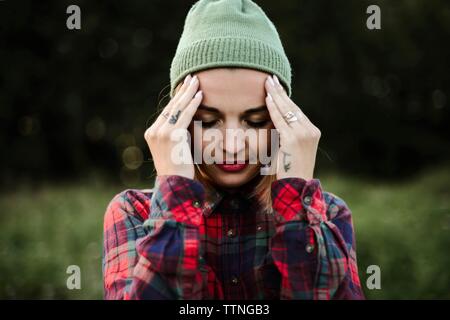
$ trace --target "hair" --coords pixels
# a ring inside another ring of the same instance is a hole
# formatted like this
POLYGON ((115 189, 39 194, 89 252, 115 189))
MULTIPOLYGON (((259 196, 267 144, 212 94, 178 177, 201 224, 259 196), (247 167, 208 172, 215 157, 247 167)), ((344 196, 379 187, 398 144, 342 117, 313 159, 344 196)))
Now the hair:
MULTIPOLYGON (((276 180, 276 174, 272 175, 267 175, 263 176, 259 182, 255 187, 253 191, 249 196, 251 198, 255 198, 263 210, 268 212, 272 212, 271 184, 276 180)), ((199 181, 205 188, 207 192, 206 193, 208 196, 210 194, 210 190, 214 188, 214 184, 211 178, 202 170, 198 164, 194 164, 194 180, 199 181)), ((162 100, 169 96, 167 94, 160 99, 158 105, 157 115, 159 115, 163 108, 160 108, 162 100)), ((182 84, 182 81, 175 87, 174 94, 178 91, 182 84)))

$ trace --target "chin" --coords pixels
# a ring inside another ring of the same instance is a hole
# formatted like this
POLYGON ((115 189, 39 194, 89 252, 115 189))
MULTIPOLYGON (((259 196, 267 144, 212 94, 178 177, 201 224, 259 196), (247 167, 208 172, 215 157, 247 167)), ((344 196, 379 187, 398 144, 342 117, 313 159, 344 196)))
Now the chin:
POLYGON ((224 172, 219 169, 214 167, 207 170, 209 176, 214 183, 216 185, 223 188, 236 188, 243 185, 251 180, 256 174, 259 169, 257 165, 251 165, 241 172, 234 173, 224 172))

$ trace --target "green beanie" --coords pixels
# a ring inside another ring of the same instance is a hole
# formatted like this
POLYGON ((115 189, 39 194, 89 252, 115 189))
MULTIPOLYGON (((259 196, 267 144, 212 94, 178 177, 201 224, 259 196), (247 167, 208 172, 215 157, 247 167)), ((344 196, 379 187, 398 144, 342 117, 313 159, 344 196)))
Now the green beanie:
POLYGON ((287 90, 287 94, 291 97, 291 69, 289 61, 285 53, 278 33, 274 25, 259 6, 251 0, 200 0, 195 3, 189 11, 185 21, 183 32, 180 39, 171 65, 170 74, 171 87, 170 95, 172 99, 176 86, 189 74, 201 70, 219 67, 240 67, 254 69, 276 75, 287 90))

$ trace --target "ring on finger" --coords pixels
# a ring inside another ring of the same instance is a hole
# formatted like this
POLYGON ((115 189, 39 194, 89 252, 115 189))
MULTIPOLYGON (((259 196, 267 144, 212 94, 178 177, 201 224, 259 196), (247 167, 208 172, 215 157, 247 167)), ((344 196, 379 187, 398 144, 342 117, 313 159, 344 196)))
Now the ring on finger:
POLYGON ((298 121, 298 119, 296 115, 291 111, 287 111, 289 112, 286 112, 283 116, 287 123, 289 123, 293 122, 298 121))
POLYGON ((167 119, 169 119, 170 113, 169 112, 165 112, 161 115, 167 119))

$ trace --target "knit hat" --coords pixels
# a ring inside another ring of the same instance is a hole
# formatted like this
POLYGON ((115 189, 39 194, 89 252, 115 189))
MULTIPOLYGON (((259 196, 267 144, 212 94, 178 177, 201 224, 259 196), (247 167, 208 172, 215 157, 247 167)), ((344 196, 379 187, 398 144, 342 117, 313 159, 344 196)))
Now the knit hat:
POLYGON ((254 69, 277 75, 287 92, 288 96, 291 96, 291 69, 289 61, 285 53, 278 33, 274 25, 259 6, 251 0, 199 0, 191 7, 186 18, 183 31, 180 39, 171 65, 170 74, 171 88, 169 97, 173 98, 176 85, 190 73, 206 69, 221 67, 240 67, 254 69))

